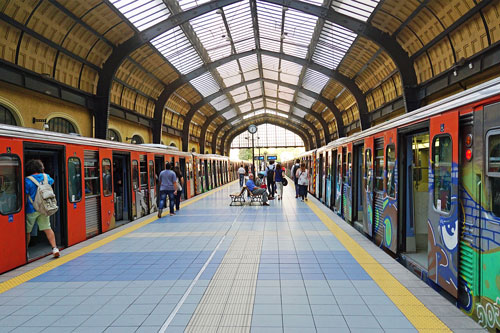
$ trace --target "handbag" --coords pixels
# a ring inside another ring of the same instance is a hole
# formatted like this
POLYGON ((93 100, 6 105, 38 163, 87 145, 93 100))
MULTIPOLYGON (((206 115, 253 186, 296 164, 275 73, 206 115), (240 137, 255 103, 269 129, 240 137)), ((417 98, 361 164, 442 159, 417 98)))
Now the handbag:
POLYGON ((288 182, 286 178, 283 178, 282 183, 283 186, 287 186, 288 184, 288 182))

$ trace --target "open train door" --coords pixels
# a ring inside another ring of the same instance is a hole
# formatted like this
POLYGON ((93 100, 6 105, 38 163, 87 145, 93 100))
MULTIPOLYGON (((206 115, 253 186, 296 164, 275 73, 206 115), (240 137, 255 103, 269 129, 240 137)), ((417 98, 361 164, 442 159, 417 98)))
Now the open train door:
POLYGON ((370 137, 364 139, 364 147, 363 170, 363 184, 362 188, 363 206, 363 211, 364 215, 363 220, 363 230, 367 235, 372 236, 373 234, 373 177, 373 163, 374 141, 374 137, 370 137))
POLYGON ((25 218, 23 194, 24 190, 23 171, 22 163, 23 155, 23 144, 21 140, 5 139, 0 139, 0 222, 2 226, 2 231, 0 234, 0 250, 2 254, 0 257, 0 273, 7 271, 23 264, 27 262, 25 218))
POLYGON ((453 111, 430 118, 430 136, 431 146, 429 180, 428 233, 428 277, 453 296, 457 298, 458 272, 458 241, 459 237, 458 218, 458 170, 459 148, 459 111, 453 111))
POLYGON ((101 168, 101 175, 102 179, 101 182, 102 186, 101 191, 101 228, 102 232, 106 232, 111 228, 115 228, 114 205, 113 176, 112 174, 113 168, 112 153, 112 149, 99 149, 99 156, 101 168))
POLYGON ((343 205, 344 205, 343 209, 344 219, 348 222, 352 224, 352 220, 353 212, 352 213, 353 198, 352 196, 353 192, 352 185, 353 181, 352 162, 352 158, 353 144, 349 142, 345 148, 346 150, 346 154, 344 154, 344 158, 346 158, 346 166, 344 180, 344 198, 343 205))
POLYGON ((149 213, 151 213, 157 211, 157 196, 158 194, 156 177, 155 168, 155 157, 154 153, 147 153, 148 169, 149 189, 148 194, 149 192, 149 213))
POLYGON ((130 173, 132 188, 131 187, 132 209, 132 220, 138 218, 137 201, 137 195, 140 194, 139 175, 139 164, 140 156, 139 152, 131 152, 130 157, 131 173, 130 173))

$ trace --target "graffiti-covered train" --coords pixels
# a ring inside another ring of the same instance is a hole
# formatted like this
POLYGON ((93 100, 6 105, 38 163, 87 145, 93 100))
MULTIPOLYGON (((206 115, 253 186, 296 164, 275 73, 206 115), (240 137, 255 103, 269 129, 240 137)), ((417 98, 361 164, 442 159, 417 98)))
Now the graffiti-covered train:
POLYGON ((188 199, 198 194, 211 190, 237 178, 237 170, 240 165, 248 162, 230 161, 228 157, 216 155, 206 155, 182 152, 172 147, 151 144, 139 145, 116 142, 36 130, 21 127, 0 125, 0 273, 4 272, 51 253, 43 232, 33 229, 29 246, 26 247, 25 205, 26 199, 23 179, 27 176, 25 170, 26 163, 32 159, 40 159, 45 167, 45 173, 49 174, 55 181, 53 186, 59 207, 58 212, 50 217, 51 226, 54 231, 58 247, 62 248, 73 245, 96 235, 157 211, 157 177, 167 162, 179 167, 185 181, 183 198, 188 199))
MULTIPOLYGON (((495 79, 377 126, 345 138, 338 139, 321 148, 301 154, 300 158, 311 171, 309 191, 325 204, 382 248, 396 257, 408 268, 436 289, 453 297, 461 308, 491 332, 500 330, 500 79, 495 79)), ((287 161, 288 171, 293 161, 287 161)))

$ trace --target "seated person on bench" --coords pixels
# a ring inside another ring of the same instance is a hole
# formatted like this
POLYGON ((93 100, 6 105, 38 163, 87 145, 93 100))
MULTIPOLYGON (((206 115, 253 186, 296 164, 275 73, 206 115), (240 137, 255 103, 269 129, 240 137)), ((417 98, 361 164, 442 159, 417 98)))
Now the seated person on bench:
POLYGON ((254 181, 254 177, 252 173, 249 174, 249 179, 246 183, 246 185, 248 189, 252 194, 257 195, 262 195, 262 201, 264 206, 268 206, 270 205, 266 202, 268 201, 267 194, 266 190, 262 188, 258 188, 255 184, 254 181))

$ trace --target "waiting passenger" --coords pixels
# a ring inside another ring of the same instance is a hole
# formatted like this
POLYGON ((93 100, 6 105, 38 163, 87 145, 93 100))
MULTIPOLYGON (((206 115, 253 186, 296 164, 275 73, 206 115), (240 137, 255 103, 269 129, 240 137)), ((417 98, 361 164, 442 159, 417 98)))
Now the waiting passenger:
POLYGON ((44 173, 44 166, 41 160, 29 160, 26 165, 26 172, 29 176, 25 180, 25 193, 27 194, 26 211, 26 244, 29 245, 30 241, 30 234, 34 226, 35 222, 38 224, 38 229, 45 232, 47 238, 52 248, 53 257, 58 258, 60 255, 59 250, 57 247, 54 233, 51 228, 49 215, 48 217, 35 210, 33 205, 38 189, 38 185, 34 183, 36 182, 43 184, 46 180, 51 186, 55 181, 48 175, 44 173), (33 183, 32 179, 36 180, 33 183))
POLYGON ((244 178, 246 173, 245 167, 244 169, 242 164, 238 170, 239 177, 240 187, 243 187, 244 182, 244 178))
POLYGON ((305 167, 305 163, 302 163, 296 173, 296 177, 299 188, 299 194, 301 197, 301 201, 308 200, 307 198, 308 176, 308 171, 305 167))
POLYGON ((278 163, 276 167, 275 176, 274 174, 274 179, 276 186, 277 190, 278 200, 281 200, 283 196, 283 187, 284 171, 280 163, 278 163))
POLYGON ((291 172, 292 178, 294 181, 296 193, 296 198, 300 197, 299 196, 299 192, 298 179, 296 176, 296 173, 297 171, 300 167, 300 159, 298 159, 294 162, 296 162, 292 167, 291 172))
POLYGON ((175 166, 174 171, 176 175, 177 179, 177 192, 175 196, 175 201, 176 211, 178 211, 180 210, 180 206, 181 196, 183 191, 184 183, 184 177, 183 177, 181 172, 179 166, 175 166))
POLYGON ((175 196, 177 193, 177 177, 174 171, 171 170, 171 165, 168 161, 166 164, 166 169, 161 172, 159 177, 160 187, 160 196, 158 214, 158 218, 161 218, 162 211, 165 206, 166 197, 168 196, 169 198, 170 215, 172 216, 175 215, 174 210, 175 200, 175 196))
POLYGON ((255 184, 254 179, 254 177, 252 173, 249 174, 249 179, 246 183, 247 189, 255 195, 262 195, 262 199, 263 203, 264 206, 268 206, 270 205, 266 202, 268 201, 266 189, 262 188, 258 188, 255 184))

